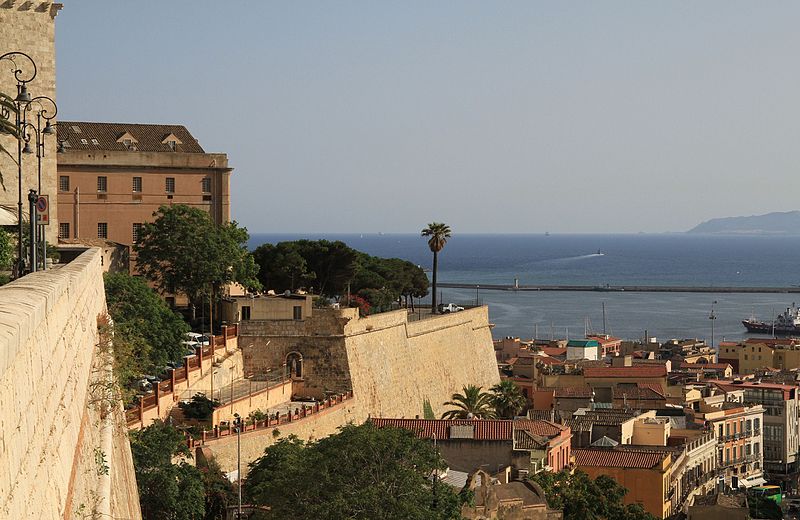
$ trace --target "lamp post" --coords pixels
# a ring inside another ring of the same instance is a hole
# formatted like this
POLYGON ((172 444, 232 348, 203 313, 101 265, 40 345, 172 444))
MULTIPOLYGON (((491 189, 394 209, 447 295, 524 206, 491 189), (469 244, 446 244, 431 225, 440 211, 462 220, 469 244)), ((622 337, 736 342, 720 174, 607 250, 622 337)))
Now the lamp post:
POLYGON ((710 345, 713 349, 714 345, 714 323, 717 318, 714 311, 714 305, 718 303, 715 299, 712 303, 711 308, 711 312, 709 316, 709 320, 711 321, 711 345, 710 345))
POLYGON ((233 422, 237 436, 237 469, 238 491, 238 496, 237 519, 242 519, 242 486, 241 463, 240 438, 242 423, 242 419, 237 412, 235 413, 233 422))
MULTIPOLYGON (((22 117, 22 133, 21 137, 25 143, 22 153, 30 153, 31 132, 35 137, 37 163, 38 195, 42 196, 42 161, 45 156, 45 140, 47 135, 54 135, 56 131, 51 121, 56 117, 58 108, 56 102, 48 96, 36 96, 24 105, 22 117), (36 125, 27 122, 28 111, 36 113, 36 125), (41 127, 44 120, 45 126, 41 127)), ((44 224, 37 225, 38 235, 40 239, 40 256, 42 264, 42 270, 46 270, 46 241, 44 224)), ((36 271, 36 265, 31 265, 32 269, 36 271)))
MULTIPOLYGON (((36 63, 29 55, 19 51, 13 51, 0 55, 0 62, 7 60, 13 64, 12 72, 17 83, 17 94, 13 101, 16 109, 15 124, 17 143, 18 189, 18 256, 16 268, 16 276, 21 277, 25 270, 25 256, 23 240, 23 198, 22 179, 23 129, 22 125, 24 116, 23 106, 32 100, 26 85, 33 80, 37 73, 36 63)), ((0 116, 7 120, 10 115, 9 109, 3 107, 0 111, 0 116)))

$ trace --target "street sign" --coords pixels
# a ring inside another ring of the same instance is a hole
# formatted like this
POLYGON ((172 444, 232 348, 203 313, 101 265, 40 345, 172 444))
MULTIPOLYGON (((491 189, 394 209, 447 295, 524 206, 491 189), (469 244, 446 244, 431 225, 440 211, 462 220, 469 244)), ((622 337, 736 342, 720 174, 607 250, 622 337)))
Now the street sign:
POLYGON ((49 225, 49 195, 42 195, 37 198, 36 205, 36 210, 37 224, 42 225, 49 225))

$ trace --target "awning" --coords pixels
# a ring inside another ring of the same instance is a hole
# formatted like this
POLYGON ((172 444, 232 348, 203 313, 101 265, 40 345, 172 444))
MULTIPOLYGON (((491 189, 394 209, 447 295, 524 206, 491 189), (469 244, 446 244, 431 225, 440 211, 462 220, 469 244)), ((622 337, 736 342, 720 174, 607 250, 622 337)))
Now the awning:
POLYGON ((760 477, 753 477, 748 479, 742 478, 739 479, 739 487, 746 487, 744 488, 759 486, 765 484, 767 481, 763 477, 759 476, 760 477))

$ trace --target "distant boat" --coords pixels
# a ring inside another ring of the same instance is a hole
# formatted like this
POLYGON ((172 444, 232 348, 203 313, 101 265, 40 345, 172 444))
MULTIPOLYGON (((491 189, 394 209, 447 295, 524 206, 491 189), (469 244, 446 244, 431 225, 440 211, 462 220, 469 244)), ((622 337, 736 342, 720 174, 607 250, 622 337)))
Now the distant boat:
POLYGON ((604 256, 604 254, 599 247, 596 254, 598 256, 604 256))
POLYGON ((550 236, 550 233, 549 232, 545 232, 545 236, 550 236))

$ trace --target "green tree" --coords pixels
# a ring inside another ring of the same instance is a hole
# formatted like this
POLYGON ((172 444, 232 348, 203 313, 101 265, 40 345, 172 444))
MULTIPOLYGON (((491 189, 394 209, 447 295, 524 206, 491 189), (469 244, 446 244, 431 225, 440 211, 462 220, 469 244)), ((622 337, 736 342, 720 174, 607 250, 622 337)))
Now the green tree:
POLYGON ((236 504, 236 491, 233 485, 225 476, 221 470, 219 464, 213 459, 206 459, 202 462, 198 460, 197 467, 201 474, 205 497, 205 511, 204 520, 224 520, 226 516, 226 507, 236 504))
POLYGON ((432 444, 403 429, 374 427, 370 422, 360 426, 346 425, 335 435, 307 444, 295 437, 282 439, 266 450, 264 455, 252 463, 245 482, 245 493, 249 503, 270 506, 270 511, 258 518, 273 519, 293 518, 314 520, 363 519, 460 519, 461 500, 453 489, 441 483, 435 484, 428 478, 435 468, 443 469, 444 464, 432 444))
POLYGON ((6 270, 12 268, 13 257, 14 253, 13 248, 13 242, 10 234, 0 227, 0 270, 6 270))
POLYGON ((525 406, 527 402, 519 387, 512 380, 504 380, 491 388, 491 400, 497 417, 505 419, 513 419, 525 406))
POLYGON ((186 349, 182 342, 189 327, 143 280, 125 273, 107 273, 104 279, 107 304, 111 316, 114 321, 115 334, 119 334, 132 348, 131 354, 138 363, 140 373, 150 373, 163 366, 169 361, 178 361, 182 359, 186 349))
POLYGON ((295 242, 281 242, 277 244, 264 244, 258 247, 253 253, 253 257, 259 268, 258 277, 262 287, 280 292, 287 290, 294 291, 297 287, 306 285, 316 279, 316 274, 309 271, 307 261, 299 252, 295 242))
POLYGON ((164 291, 172 293, 182 293, 189 298, 193 322, 197 306, 205 298, 214 294, 216 287, 231 282, 236 282, 250 289, 257 289, 261 287, 256 277, 258 269, 246 246, 249 236, 246 229, 240 228, 235 221, 216 226, 208 213, 202 210, 184 205, 161 206, 154 214, 154 221, 144 225, 134 249, 137 254, 137 266, 140 272, 164 291))
POLYGON ((443 223, 431 222, 426 228, 421 231, 421 236, 428 237, 428 245, 433 254, 432 283, 431 313, 438 313, 437 304, 437 296, 436 292, 437 286, 438 260, 438 254, 443 249, 451 235, 451 230, 448 225, 443 223))
POLYGON ((179 402, 179 408, 183 411, 186 419, 209 420, 211 417, 214 409, 220 406, 220 402, 209 398, 203 393, 196 393, 191 400, 179 402))
POLYGON ((161 421, 157 421, 142 430, 130 432, 130 441, 143 518, 147 520, 201 520, 205 513, 205 494, 201 472, 193 466, 185 462, 173 464, 172 459, 177 456, 190 456, 184 437, 177 429, 161 421))
POLYGON ((638 504, 625 505, 623 500, 627 490, 610 477, 602 475, 593 480, 585 473, 577 471, 573 474, 563 471, 558 473, 546 472, 538 473, 530 478, 542 487, 545 492, 548 505, 553 509, 563 510, 564 520, 655 520, 655 517, 648 513, 638 504))
POLYGON ((463 394, 455 393, 451 396, 451 401, 445 402, 445 406, 452 406, 456 408, 445 412, 442 417, 444 419, 465 419, 472 417, 483 419, 490 419, 495 417, 495 413, 493 408, 491 395, 481 391, 483 387, 472 385, 463 386, 463 394))

